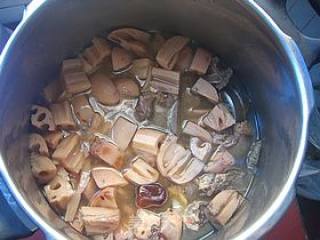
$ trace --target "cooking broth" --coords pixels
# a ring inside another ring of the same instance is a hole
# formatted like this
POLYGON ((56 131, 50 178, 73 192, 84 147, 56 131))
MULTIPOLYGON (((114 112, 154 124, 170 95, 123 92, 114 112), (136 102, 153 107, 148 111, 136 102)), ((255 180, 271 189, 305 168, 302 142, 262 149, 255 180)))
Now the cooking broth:
POLYGON ((186 37, 143 31, 131 28, 122 28, 109 33, 108 38, 94 38, 90 47, 86 49, 76 58, 66 60, 62 63, 61 80, 51 83, 44 89, 41 105, 33 106, 31 121, 33 132, 29 145, 32 171, 49 203, 60 216, 78 231, 93 239, 107 236, 113 239, 196 239, 214 234, 226 225, 244 203, 256 171, 261 145, 257 118, 249 97, 231 69, 221 64, 221 60, 186 37), (227 207, 230 214, 223 212, 227 207))

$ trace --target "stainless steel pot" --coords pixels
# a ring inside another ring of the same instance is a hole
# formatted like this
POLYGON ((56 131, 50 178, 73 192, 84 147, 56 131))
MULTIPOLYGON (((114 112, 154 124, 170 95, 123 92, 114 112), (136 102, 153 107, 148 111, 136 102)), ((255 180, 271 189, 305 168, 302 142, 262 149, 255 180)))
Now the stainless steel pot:
POLYGON ((307 135, 307 124, 313 101, 309 76, 302 57, 294 41, 280 30, 272 20, 253 0, 157 0, 110 0, 106 1, 96 0, 36 0, 30 6, 26 17, 12 36, 1 58, 0 80, 0 93, 2 100, 0 107, 0 146, 1 152, 0 167, 1 173, 17 201, 34 222, 47 234, 48 238, 56 239, 81 238, 57 216, 50 208, 38 188, 31 174, 29 162, 26 153, 26 138, 30 105, 49 79, 55 78, 62 60, 75 54, 88 43, 93 36, 116 26, 130 25, 148 29, 166 30, 187 35, 199 41, 222 57, 235 71, 238 76, 244 83, 258 112, 264 144, 259 165, 259 171, 248 196, 251 204, 243 213, 246 218, 240 218, 225 231, 220 232, 216 239, 258 239, 274 225, 287 208, 294 194, 293 186, 303 158, 307 135))

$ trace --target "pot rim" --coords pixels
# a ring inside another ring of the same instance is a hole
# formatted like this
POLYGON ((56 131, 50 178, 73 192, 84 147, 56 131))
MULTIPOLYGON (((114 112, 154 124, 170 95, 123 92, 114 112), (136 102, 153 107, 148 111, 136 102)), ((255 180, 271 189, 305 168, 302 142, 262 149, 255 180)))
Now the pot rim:
MULTIPOLYGON (((308 132, 308 124, 309 116, 313 106, 313 96, 311 82, 308 71, 300 51, 293 40, 282 31, 269 15, 253 0, 245 0, 240 3, 257 15, 272 32, 274 36, 285 51, 286 56, 289 60, 290 66, 295 74, 301 95, 302 113, 302 128, 300 138, 299 147, 296 155, 294 164, 286 182, 283 186, 279 194, 272 203, 265 211, 260 218, 246 229, 242 231, 233 240, 257 239, 261 237, 275 225, 283 214, 287 209, 295 195, 294 184, 302 163, 306 147, 308 132)), ((15 185, 14 179, 10 176, 3 158, 0 154, 0 172, 17 202, 31 219, 44 231, 48 239, 68 239, 65 235, 58 230, 54 228, 43 219, 28 203, 23 197, 15 185)), ((30 19, 48 0, 33 0, 28 7, 23 19, 11 36, 0 57, 0 79, 8 55, 16 40, 30 19)))

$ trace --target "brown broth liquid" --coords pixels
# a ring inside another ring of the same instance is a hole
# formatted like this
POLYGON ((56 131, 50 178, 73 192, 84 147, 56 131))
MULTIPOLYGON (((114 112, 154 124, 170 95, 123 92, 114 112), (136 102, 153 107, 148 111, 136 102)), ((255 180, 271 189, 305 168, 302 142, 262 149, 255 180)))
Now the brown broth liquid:
MULTIPOLYGON (((174 133, 179 137, 179 141, 185 148, 189 148, 189 143, 190 137, 181 133, 182 121, 189 120, 194 122, 198 122, 199 118, 212 109, 213 105, 205 99, 190 93, 190 89, 199 77, 189 73, 182 74, 180 94, 170 107, 155 105, 153 117, 149 120, 138 124, 142 127, 158 128, 164 131, 174 133)), ((160 175, 159 182, 168 192, 168 200, 161 208, 150 208, 149 210, 160 213, 165 211, 169 208, 174 208, 182 214, 187 205, 194 201, 210 201, 213 197, 204 197, 200 195, 194 181, 183 185, 176 185, 160 175)), ((246 160, 250 147, 255 140, 259 138, 258 129, 255 119, 255 114, 252 110, 248 112, 248 119, 255 134, 251 137, 241 136, 239 143, 228 149, 236 160, 236 167, 241 169, 246 175, 236 185, 231 187, 246 195, 254 174, 249 173, 246 164, 246 160)), ((131 183, 126 186, 117 188, 117 204, 121 212, 121 226, 125 229, 130 227, 137 211, 137 207, 135 202, 136 186, 131 183)), ((124 100, 116 106, 104 106, 95 102, 95 107, 91 104, 94 111, 104 115, 105 120, 113 121, 119 114, 134 120, 134 112, 137 99, 124 100)), ((182 239, 198 239, 207 234, 215 232, 214 228, 208 223, 197 232, 189 230, 184 226, 182 239)), ((129 166, 132 160, 136 155, 130 146, 125 153, 125 166, 122 171, 129 166)), ((110 167, 101 160, 92 159, 91 164, 87 166, 88 170, 98 166, 110 167)), ((112 70, 110 62, 103 65, 106 67, 98 70, 109 74, 112 70)), ((98 135, 101 137, 111 138, 110 132, 104 136, 98 135)), ((124 72, 122 76, 136 77, 124 72)), ((88 202, 82 201, 81 205, 86 206, 88 202)), ((227 106, 231 103, 226 101, 227 106)), ((231 80, 236 82, 236 78, 231 80)))
MULTIPOLYGON (((139 126, 159 128, 165 130, 176 133, 179 138, 179 143, 188 148, 190 137, 181 133, 181 128, 183 120, 190 120, 196 123, 205 112, 210 111, 214 106, 205 99, 190 93, 189 89, 193 86, 197 79, 194 75, 188 73, 183 75, 180 94, 174 105, 169 108, 160 107, 150 121, 144 122, 139 126), (195 109, 200 111, 193 111, 195 109)), ((184 185, 176 185, 160 175, 158 182, 168 191, 168 200, 162 207, 158 208, 152 207, 147 209, 158 213, 166 211, 169 208, 176 208, 183 216, 183 212, 187 205, 194 201, 210 201, 213 197, 208 197, 200 196, 196 185, 192 182, 184 185), (188 187, 188 193, 185 192, 188 187)), ((128 230, 132 224, 137 208, 135 201, 136 187, 131 182, 128 186, 117 188, 117 201, 121 214, 121 227, 128 230)), ((252 180, 252 175, 247 171, 245 161, 250 147, 255 137, 250 137, 242 136, 236 145, 228 149, 237 161, 236 166, 242 170, 246 174, 236 186, 229 186, 236 189, 245 195, 252 180)), ((109 120, 114 120, 119 113, 132 118, 134 111, 133 107, 136 100, 125 100, 117 106, 113 107, 105 107, 101 106, 109 120)), ((215 232, 213 227, 208 223, 197 232, 192 231, 184 227, 182 239, 195 239, 215 232)), ((125 154, 126 158, 125 168, 129 166, 131 161, 136 155, 130 146, 125 154)), ((104 166, 109 166, 105 163, 99 160, 91 167, 104 166)), ((255 127, 254 119, 250 119, 251 126, 255 127)), ((110 133, 105 136, 111 138, 110 133)))

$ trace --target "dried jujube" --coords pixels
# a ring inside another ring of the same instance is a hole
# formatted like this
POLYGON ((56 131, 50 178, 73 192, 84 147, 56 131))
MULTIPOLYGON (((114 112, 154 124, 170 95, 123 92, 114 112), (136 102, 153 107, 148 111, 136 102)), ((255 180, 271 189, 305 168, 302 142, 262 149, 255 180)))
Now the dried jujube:
POLYGON ((136 197, 136 203, 137 207, 141 208, 160 207, 164 205, 167 200, 168 195, 166 189, 159 184, 149 184, 147 185, 142 185, 137 188, 136 197))

